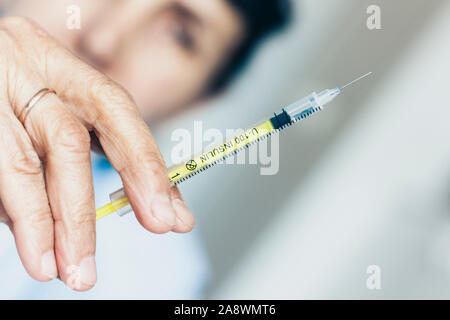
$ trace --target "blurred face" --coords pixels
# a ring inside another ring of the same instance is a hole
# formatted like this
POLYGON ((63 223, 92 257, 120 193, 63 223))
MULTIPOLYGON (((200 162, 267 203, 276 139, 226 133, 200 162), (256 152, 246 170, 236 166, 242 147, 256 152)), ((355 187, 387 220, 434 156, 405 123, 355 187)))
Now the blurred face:
POLYGON ((186 106, 202 96, 209 79, 240 43, 244 36, 244 25, 238 13, 224 0, 39 0, 14 0, 5 14, 27 16, 36 21, 83 59, 102 71, 121 84, 133 95, 145 119, 166 114, 178 108, 186 106), (72 5, 80 6, 81 30, 70 30, 66 25, 70 15, 66 9, 72 5))

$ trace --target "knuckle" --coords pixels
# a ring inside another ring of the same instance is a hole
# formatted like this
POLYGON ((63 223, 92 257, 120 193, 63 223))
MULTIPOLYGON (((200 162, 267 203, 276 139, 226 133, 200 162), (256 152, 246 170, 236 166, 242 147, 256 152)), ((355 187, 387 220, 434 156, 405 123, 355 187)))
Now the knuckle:
POLYGON ((84 235, 88 234, 92 235, 92 241, 95 241, 95 215, 90 214, 86 211, 78 211, 68 216, 61 217, 55 216, 55 225, 59 228, 60 225, 65 232, 65 233, 73 235, 77 235, 78 237, 83 234, 84 235))
POLYGON ((0 146, 8 152, 2 154, 0 164, 4 172, 11 172, 15 174, 30 175, 37 175, 42 173, 40 158, 29 142, 25 136, 16 128, 10 124, 10 119, 5 117, 0 117, 0 146))
POLYGON ((5 29, 0 26, 0 43, 2 48, 6 48, 10 47, 12 42, 13 42, 13 38, 11 34, 5 29))
POLYGON ((91 214, 86 212, 86 213, 79 212, 73 215, 72 216, 71 227, 76 230, 82 230, 86 229, 87 226, 91 226, 95 223, 95 219, 94 215, 91 214))
POLYGON ((29 18, 18 16, 9 16, 1 19, 0 25, 4 26, 8 28, 11 27, 11 28, 24 27, 28 27, 34 24, 34 22, 29 18))
POLYGON ((110 112, 118 111, 118 109, 122 109, 135 110, 135 104, 133 99, 130 93, 120 85, 108 77, 101 74, 93 76, 90 82, 89 86, 90 90, 89 89, 90 100, 94 102, 96 106, 101 106, 105 111, 110 112))
POLYGON ((47 207, 34 210, 27 218, 27 221, 32 225, 39 228, 39 226, 45 226, 49 224, 52 220, 52 217, 50 212, 47 207))
POLYGON ((18 173, 22 175, 39 175, 42 173, 41 162, 38 156, 35 151, 28 151, 16 150, 11 153, 11 169, 14 173, 18 173))
POLYGON ((42 230, 49 226, 52 222, 52 216, 50 211, 47 207, 43 207, 39 208, 35 208, 31 210, 26 214, 12 214, 10 217, 13 224, 16 225, 20 224, 21 225, 31 226, 38 230, 42 230))
POLYGON ((76 120, 70 120, 68 121, 61 121, 57 126, 54 135, 54 139, 56 147, 61 147, 75 153, 84 153, 89 152, 90 148, 90 136, 88 130, 80 123, 76 120))
MULTIPOLYGON (((0 26, 0 50, 3 60, 7 58, 12 51, 13 53, 16 47, 16 43, 14 38, 10 32, 0 26)), ((7 61, 1 61, 3 66, 7 65, 7 61)), ((4 75, 5 71, 6 70, 1 70, 4 75)))
POLYGON ((144 149, 142 148, 137 150, 137 162, 141 167, 145 169, 153 176, 157 176, 166 171, 166 168, 162 161, 156 152, 149 150, 148 151, 148 147, 144 149))
POLYGON ((131 96, 126 89, 125 89, 120 85, 113 80, 107 77, 102 75, 102 76, 98 78, 96 82, 93 86, 93 91, 98 93, 102 95, 110 97, 112 92, 113 93, 113 97, 117 97, 117 99, 122 99, 127 102, 132 100, 131 96))
POLYGON ((33 40, 39 38, 39 39, 48 38, 49 34, 37 23, 33 20, 27 17, 15 16, 9 16, 4 18, 0 19, 0 29, 7 32, 16 39, 16 41, 23 44, 28 43, 33 40))
POLYGON ((62 210, 64 209, 56 210, 53 214, 55 224, 61 226, 67 232, 76 233, 88 231, 92 231, 92 233, 95 233, 95 215, 93 210, 87 206, 82 204, 77 205, 73 205, 70 209, 62 210))

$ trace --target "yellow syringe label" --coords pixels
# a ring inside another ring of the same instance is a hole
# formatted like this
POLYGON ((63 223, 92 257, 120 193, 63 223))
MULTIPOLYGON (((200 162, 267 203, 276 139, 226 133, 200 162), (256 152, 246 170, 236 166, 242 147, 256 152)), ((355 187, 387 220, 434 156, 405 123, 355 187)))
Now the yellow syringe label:
POLYGON ((269 119, 262 124, 252 127, 241 134, 212 149, 209 150, 183 164, 169 170, 169 178, 171 183, 175 183, 183 181, 192 175, 203 170, 234 153, 276 130, 269 119))
MULTIPOLYGON (((184 181, 193 175, 210 167, 221 160, 237 152, 264 137, 276 131, 270 120, 269 120, 259 125, 255 126, 239 135, 227 141, 221 145, 205 152, 201 155, 194 158, 184 164, 175 167, 169 170, 169 176, 170 182, 175 184, 184 181)), ((96 219, 98 220, 127 206, 130 204, 127 197, 123 196, 96 210, 96 219)))

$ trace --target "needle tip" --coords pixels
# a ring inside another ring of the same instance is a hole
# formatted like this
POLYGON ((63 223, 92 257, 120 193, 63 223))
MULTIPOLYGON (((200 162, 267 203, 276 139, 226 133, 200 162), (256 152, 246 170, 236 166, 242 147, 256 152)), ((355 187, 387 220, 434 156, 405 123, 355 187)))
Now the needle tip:
POLYGON ((339 88, 341 90, 362 79, 372 74, 372 72, 369 72, 355 79, 350 82, 339 88))

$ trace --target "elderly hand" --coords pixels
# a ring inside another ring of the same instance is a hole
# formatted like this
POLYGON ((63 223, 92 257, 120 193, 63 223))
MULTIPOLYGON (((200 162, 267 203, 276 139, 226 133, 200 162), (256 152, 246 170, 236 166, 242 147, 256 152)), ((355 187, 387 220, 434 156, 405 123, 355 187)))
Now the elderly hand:
POLYGON ((127 194, 138 219, 145 228, 156 233, 164 233, 169 231, 186 232, 192 230, 194 218, 184 203, 177 189, 170 187, 165 164, 150 131, 140 116, 132 99, 126 91, 107 77, 81 61, 60 45, 41 28, 25 18, 7 17, 0 20, 0 221, 7 223, 13 232, 20 257, 28 273, 36 280, 47 281, 59 276, 67 285, 76 290, 87 290, 94 286, 96 279, 95 250, 95 210, 90 158, 90 131, 96 134, 108 158, 121 177, 127 194), (31 98, 43 88, 54 89, 57 94, 45 94, 29 111, 22 123, 19 119, 31 98))

